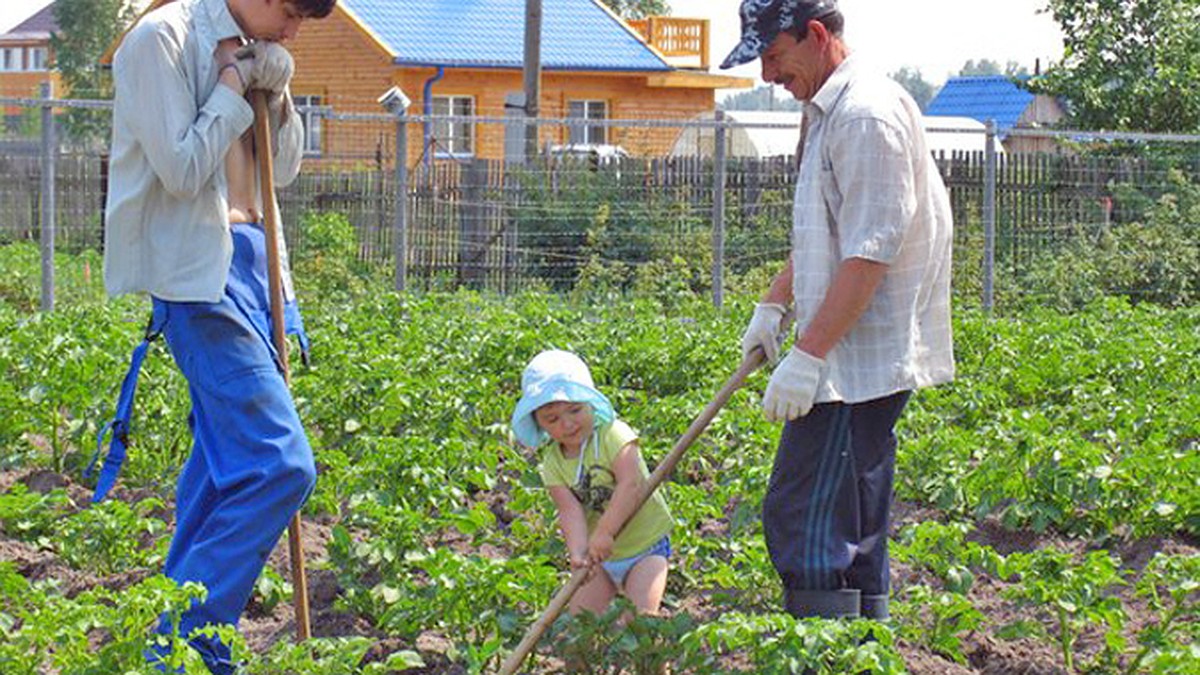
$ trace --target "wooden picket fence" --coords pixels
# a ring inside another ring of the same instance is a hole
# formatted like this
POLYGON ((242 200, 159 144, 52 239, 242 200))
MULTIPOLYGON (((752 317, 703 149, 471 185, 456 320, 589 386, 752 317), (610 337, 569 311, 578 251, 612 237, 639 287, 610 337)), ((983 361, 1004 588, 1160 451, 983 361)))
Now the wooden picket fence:
MULTIPOLYGON (((530 260, 558 256, 566 269, 580 265, 571 250, 538 251, 550 235, 585 240, 587 232, 561 233, 552 213, 540 221, 532 216, 530 184, 553 195, 563 221, 583 222, 595 214, 569 213, 571 207, 594 208, 591 202, 571 198, 580 185, 602 178, 617 186, 619 196, 610 209, 642 209, 659 219, 646 225, 663 237, 696 238, 712 227, 713 161, 705 157, 626 159, 610 164, 546 164, 522 174, 492 160, 438 161, 410 169, 407 203, 409 277, 433 283, 512 290, 538 280, 527 278, 530 260)), ((1148 156, 1096 156, 1022 154, 997 156, 996 191, 997 259, 1013 265, 1027 264, 1036 251, 1075 235, 1080 227, 1103 226, 1137 217, 1121 200, 1118 186, 1131 185, 1151 194, 1167 183, 1162 163, 1148 156)), ((396 212, 396 174, 386 166, 322 167, 302 173, 297 182, 280 193, 286 235, 293 245, 303 242, 302 214, 331 211, 345 214, 358 232, 360 259, 383 264, 393 259, 396 212)), ((726 230, 774 224, 790 224, 793 169, 790 158, 738 159, 726 164, 726 230)), ((106 170, 104 159, 96 155, 68 154, 60 156, 56 170, 57 246, 69 250, 101 246, 106 170)), ((35 149, 0 149, 0 242, 38 238, 42 168, 35 149)), ((937 162, 951 195, 960 245, 977 237, 982 226, 985 162, 983 151, 937 157, 937 162)), ((788 245, 785 235, 754 250, 726 250, 726 260, 754 261, 779 258, 788 245)), ((1200 160, 1184 168, 1197 181, 1200 160)))

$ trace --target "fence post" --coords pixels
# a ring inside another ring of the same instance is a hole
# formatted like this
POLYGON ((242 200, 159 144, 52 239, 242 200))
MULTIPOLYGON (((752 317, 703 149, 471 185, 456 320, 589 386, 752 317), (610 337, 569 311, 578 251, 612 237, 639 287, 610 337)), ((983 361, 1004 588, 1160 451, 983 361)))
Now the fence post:
POLYGON ((56 206, 55 197, 57 148, 54 128, 53 109, 49 102, 53 97, 52 84, 48 81, 41 84, 41 95, 45 102, 41 110, 42 142, 41 208, 39 221, 41 249, 41 310, 45 312, 53 311, 55 302, 55 276, 54 263, 56 222, 55 217, 56 206))
POLYGON ((480 288, 485 275, 486 251, 483 234, 484 224, 484 209, 483 205, 488 178, 488 160, 478 158, 465 162, 461 168, 460 179, 462 200, 459 207, 459 240, 458 255, 459 277, 460 283, 470 288, 480 288))
POLYGON ((502 205, 504 216, 502 292, 506 293, 516 289, 519 279, 519 250, 520 236, 519 227, 520 191, 516 173, 517 167, 526 163, 525 96, 525 92, 510 92, 505 95, 504 152, 502 191, 502 205))
POLYGON ((990 118, 986 123, 984 194, 983 214, 984 236, 983 281, 983 306, 986 312, 992 311, 994 303, 994 269, 996 229, 996 201, 997 157, 995 149, 996 133, 996 121, 990 118))
POLYGON ((727 180, 726 162, 727 158, 726 129, 724 111, 718 109, 715 113, 716 126, 714 132, 714 159, 712 212, 713 226, 713 262, 712 277, 714 306, 720 310, 723 305, 723 271, 725 247, 725 192, 727 180))
POLYGON ((396 202, 394 255, 395 271, 395 290, 402 293, 406 290, 407 282, 408 218, 408 185, 409 179, 407 161, 408 135, 408 121, 406 113, 402 111, 397 117, 396 126, 395 177, 396 202))

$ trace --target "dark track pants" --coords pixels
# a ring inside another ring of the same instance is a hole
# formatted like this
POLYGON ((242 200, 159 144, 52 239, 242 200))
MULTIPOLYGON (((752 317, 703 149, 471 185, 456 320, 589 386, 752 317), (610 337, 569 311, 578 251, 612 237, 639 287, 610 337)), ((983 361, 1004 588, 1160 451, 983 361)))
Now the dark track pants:
MULTIPOLYGON (((224 297, 217 304, 154 301, 166 307, 164 335, 174 358, 188 381, 193 406, 189 421, 195 444, 178 481, 175 531, 164 573, 178 582, 199 581, 208 588, 208 598, 184 614, 179 627, 181 636, 210 623, 237 624, 266 560, 289 521, 311 491, 316 478, 313 455, 277 362, 271 340, 267 295, 264 238, 260 227, 242 224, 233 226, 235 255, 224 297)), ((199 637, 191 642, 214 674, 234 673, 228 648, 217 641, 199 637)), ((168 634, 172 627, 165 617, 158 632, 168 634)))
POLYGON ((911 394, 905 392, 857 404, 834 403, 818 404, 806 415, 785 424, 763 506, 764 534, 771 558, 783 584, 786 609, 795 616, 886 618, 889 577, 887 542, 897 440, 893 429, 911 394))

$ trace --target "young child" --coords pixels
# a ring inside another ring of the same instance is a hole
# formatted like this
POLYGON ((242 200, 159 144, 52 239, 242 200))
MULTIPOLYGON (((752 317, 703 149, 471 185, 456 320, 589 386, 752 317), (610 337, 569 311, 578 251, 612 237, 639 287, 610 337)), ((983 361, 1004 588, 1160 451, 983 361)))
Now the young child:
POLYGON ((674 521, 659 490, 635 513, 637 493, 650 474, 639 452, 636 433, 616 416, 610 401, 595 388, 588 368, 579 357, 566 351, 548 350, 533 358, 523 372, 521 397, 510 420, 517 440, 529 448, 542 447, 542 478, 556 506, 572 569, 601 564, 604 573, 594 573, 572 598, 570 612, 603 613, 619 591, 632 601, 639 613, 657 613, 665 587, 670 553, 669 533, 674 521))

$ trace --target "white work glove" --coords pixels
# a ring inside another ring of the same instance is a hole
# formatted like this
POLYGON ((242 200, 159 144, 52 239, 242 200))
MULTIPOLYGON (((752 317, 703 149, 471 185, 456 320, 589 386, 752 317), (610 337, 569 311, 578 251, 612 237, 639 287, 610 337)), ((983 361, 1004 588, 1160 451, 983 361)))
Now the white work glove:
POLYGON ((811 409, 822 377, 825 361, 797 348, 793 347, 773 372, 764 395, 762 403, 766 418, 772 422, 781 422, 793 420, 808 413, 811 409))
POLYGON ((782 305, 774 303, 758 303, 755 308, 750 321, 742 337, 741 343, 743 358, 747 357, 756 347, 761 347, 767 363, 774 362, 778 355, 779 337, 782 319, 787 309, 782 305))
POLYGON ((276 94, 284 92, 294 72, 294 61, 287 49, 277 42, 261 40, 246 45, 238 50, 239 73, 246 84, 246 89, 260 89, 276 94))

